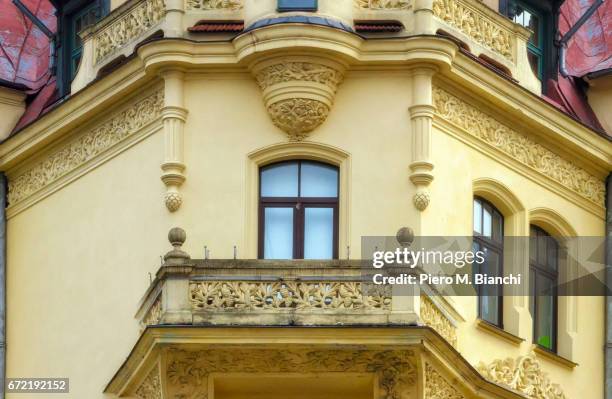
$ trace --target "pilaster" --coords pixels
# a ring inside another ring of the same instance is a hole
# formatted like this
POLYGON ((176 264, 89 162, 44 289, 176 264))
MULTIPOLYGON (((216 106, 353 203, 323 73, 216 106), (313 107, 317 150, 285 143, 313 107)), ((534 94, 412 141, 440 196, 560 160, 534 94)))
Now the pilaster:
POLYGON ((164 106, 162 110, 162 118, 164 130, 165 142, 165 150, 164 161, 161 166, 163 172, 161 178, 167 189, 165 196, 165 205, 170 212, 174 212, 178 210, 182 204, 183 199, 179 189, 185 180, 184 147, 184 126, 188 112, 184 107, 184 90, 183 73, 181 70, 174 69, 170 70, 163 70, 161 74, 165 84, 165 95, 164 106))
POLYGON ((432 79, 437 70, 436 66, 425 65, 415 67, 412 71, 412 104, 409 108, 412 126, 412 160, 410 164, 410 179, 416 188, 416 192, 413 198, 413 203, 418 210, 422 211, 426 209, 430 202, 430 194, 428 188, 434 178, 433 172, 434 166, 431 160, 431 135, 433 118, 435 109, 433 105, 432 96, 432 79))

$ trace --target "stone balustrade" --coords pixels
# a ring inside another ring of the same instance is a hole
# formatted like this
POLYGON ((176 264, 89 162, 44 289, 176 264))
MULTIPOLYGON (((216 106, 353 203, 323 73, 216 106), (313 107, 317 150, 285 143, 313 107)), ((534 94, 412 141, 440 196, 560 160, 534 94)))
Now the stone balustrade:
MULTIPOLYGON (((333 19, 349 29, 355 21, 396 20, 406 27, 401 36, 432 34, 444 34, 453 36, 463 42, 472 54, 477 57, 485 56, 531 91, 539 92, 539 82, 530 70, 526 47, 530 31, 516 24, 477 0, 439 0, 414 2, 406 0, 319 0, 318 13, 321 18, 333 19)), ((243 20, 247 28, 258 21, 290 15, 277 12, 275 1, 229 0, 128 0, 95 25, 81 32, 84 45, 82 61, 72 85, 72 94, 86 86, 98 76, 101 69, 123 57, 129 57, 141 43, 153 36, 199 40, 201 36, 190 33, 187 29, 202 20, 243 20)))
POLYGON ((325 261, 303 260, 232 260, 192 259, 180 248, 187 236, 179 229, 173 229, 168 236, 175 248, 165 256, 165 262, 158 272, 142 300, 136 316, 143 328, 153 325, 259 325, 311 325, 316 326, 337 325, 429 325, 452 345, 456 346, 456 327, 446 313, 438 307, 439 300, 414 291, 416 295, 393 295, 391 287, 374 287, 364 282, 362 276, 362 262, 357 260, 333 260, 325 261))

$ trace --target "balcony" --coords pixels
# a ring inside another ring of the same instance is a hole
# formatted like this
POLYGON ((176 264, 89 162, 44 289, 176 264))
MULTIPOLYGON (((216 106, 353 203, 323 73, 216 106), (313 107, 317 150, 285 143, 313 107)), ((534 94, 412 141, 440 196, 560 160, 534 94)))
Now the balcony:
MULTIPOLYGON (((527 40, 532 32, 516 24, 477 0, 438 0, 413 3, 407 0, 386 1, 378 0, 319 0, 317 16, 321 20, 331 21, 331 25, 344 27, 350 31, 356 21, 397 21, 404 26, 404 31, 394 34, 401 36, 438 34, 454 37, 471 56, 487 62, 514 79, 530 90, 539 93, 540 83, 531 71, 527 57, 527 40)), ((179 38, 199 41, 203 36, 188 30, 199 21, 244 21, 245 28, 267 20, 295 15, 297 13, 280 13, 276 10, 275 1, 233 0, 128 0, 97 24, 81 33, 84 45, 83 58, 76 77, 72 84, 73 94, 98 77, 104 68, 132 55, 140 44, 152 37, 179 38)), ((361 46, 355 62, 369 58, 365 52, 371 50, 361 46)), ((230 46, 235 33, 224 36, 230 47, 228 51, 238 52, 230 46)), ((240 55, 233 62, 240 61, 240 55)))
POLYGON ((181 229, 173 229, 169 236, 174 247, 165 257, 165 263, 159 270, 141 302, 136 316, 142 327, 161 325, 224 326, 291 326, 426 325, 432 328, 452 345, 456 346, 456 323, 443 299, 415 292, 413 296, 393 295, 392 289, 370 290, 362 282, 360 261, 354 260, 313 261, 307 260, 232 260, 192 259, 180 249, 185 237, 181 229))

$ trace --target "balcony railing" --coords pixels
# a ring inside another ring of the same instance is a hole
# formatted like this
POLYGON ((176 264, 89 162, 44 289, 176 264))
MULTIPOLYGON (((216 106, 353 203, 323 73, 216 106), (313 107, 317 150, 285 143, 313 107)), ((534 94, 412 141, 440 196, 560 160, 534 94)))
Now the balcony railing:
POLYGON ((311 261, 307 260, 192 260, 180 248, 179 242, 174 238, 175 249, 166 255, 166 262, 159 270, 154 280, 144 296, 136 316, 143 328, 150 325, 192 325, 197 326, 226 325, 275 325, 279 326, 302 325, 324 326, 359 325, 429 325, 452 345, 456 345, 456 327, 454 321, 439 305, 437 299, 417 292, 413 295, 393 295, 391 288, 373 289, 362 281, 362 262, 353 260, 311 261))

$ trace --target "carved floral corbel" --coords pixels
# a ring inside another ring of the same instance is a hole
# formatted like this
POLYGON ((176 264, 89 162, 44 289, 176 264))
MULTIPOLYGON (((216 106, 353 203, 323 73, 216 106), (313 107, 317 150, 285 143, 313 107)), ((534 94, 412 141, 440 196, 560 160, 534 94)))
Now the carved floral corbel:
POLYGON ((325 121, 332 107, 335 94, 338 86, 342 82, 345 66, 341 62, 318 56, 291 57, 283 56, 260 60, 251 65, 251 69, 262 91, 264 103, 273 123, 288 134, 290 141, 301 141, 325 121))
POLYGON ((166 70, 161 73, 165 83, 165 102, 162 111, 162 118, 164 130, 165 142, 165 152, 164 161, 161 166, 163 172, 161 178, 166 186, 165 205, 170 212, 174 212, 178 210, 183 203, 183 199, 179 189, 185 180, 184 148, 183 150, 184 135, 183 131, 187 115, 187 111, 183 106, 183 72, 179 70, 166 70))

